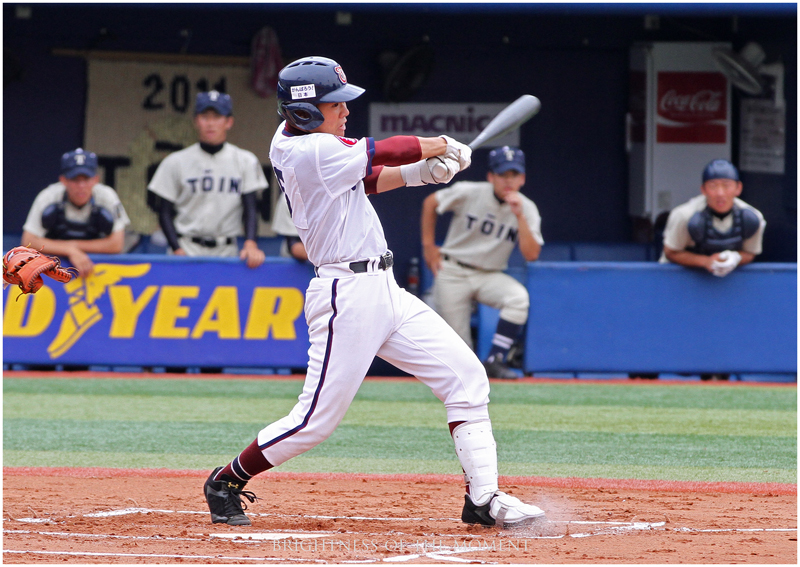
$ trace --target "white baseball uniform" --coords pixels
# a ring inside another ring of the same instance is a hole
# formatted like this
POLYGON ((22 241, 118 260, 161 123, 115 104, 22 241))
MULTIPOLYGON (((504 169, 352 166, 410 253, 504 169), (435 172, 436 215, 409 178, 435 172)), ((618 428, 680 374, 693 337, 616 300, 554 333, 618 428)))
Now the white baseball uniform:
POLYGON ((397 285, 391 267, 384 269, 387 246, 381 223, 365 192, 363 179, 372 172, 373 138, 351 139, 320 133, 297 135, 287 132, 283 122, 272 140, 270 158, 280 185, 288 198, 292 219, 318 275, 308 285, 305 310, 310 341, 308 370, 302 394, 289 415, 265 427, 256 438, 266 460, 276 466, 320 443, 332 433, 342 419, 376 355, 423 381, 446 406, 448 422, 488 420, 489 385, 483 365, 445 322, 423 302, 397 285))
MULTIPOLYGON (((472 346, 470 323, 473 300, 500 310, 500 318, 518 325, 527 323, 529 300, 527 289, 515 279, 503 272, 507 267, 509 258, 518 240, 519 223, 510 206, 496 197, 491 183, 463 181, 435 192, 438 205, 436 211, 439 215, 453 211, 445 241, 441 248, 442 264, 435 280, 433 295, 436 310, 456 331, 468 345, 472 346)), ((541 232, 541 217, 535 203, 520 193, 525 218, 533 236, 540 245, 545 244, 541 232)))
MULTIPOLYGON (((692 248, 695 244, 690 235, 688 228, 689 221, 695 213, 702 211, 707 207, 706 196, 701 194, 674 208, 670 213, 663 234, 663 244, 672 250, 680 251, 692 248)), ((740 208, 746 208, 754 212, 759 219, 760 225, 756 233, 742 242, 742 250, 758 256, 762 251, 762 245, 763 235, 766 223, 761 212, 739 198, 734 198, 734 205, 740 208)), ((729 215, 721 219, 714 217, 712 221, 715 229, 723 233, 730 231, 733 223, 733 215, 729 215)), ((662 250, 659 263, 669 263, 662 250)))
POLYGON ((221 150, 213 154, 206 152, 197 143, 167 156, 158 167, 148 187, 151 191, 174 204, 176 212, 174 222, 180 245, 189 256, 238 256, 236 237, 243 235, 242 207, 241 195, 267 188, 268 184, 257 156, 226 141, 221 150), (207 247, 192 241, 192 237, 217 240, 216 247, 207 247))
POLYGON ((110 212, 114 219, 112 232, 123 230, 130 225, 130 220, 115 190, 109 186, 99 183, 95 184, 92 190, 92 199, 86 206, 79 208, 73 205, 69 200, 65 199, 66 187, 60 182, 55 182, 44 189, 36 196, 22 229, 40 237, 45 237, 47 232, 42 223, 42 214, 49 205, 57 203, 64 202, 64 215, 68 221, 85 223, 89 221, 92 210, 92 204, 104 208, 110 212))

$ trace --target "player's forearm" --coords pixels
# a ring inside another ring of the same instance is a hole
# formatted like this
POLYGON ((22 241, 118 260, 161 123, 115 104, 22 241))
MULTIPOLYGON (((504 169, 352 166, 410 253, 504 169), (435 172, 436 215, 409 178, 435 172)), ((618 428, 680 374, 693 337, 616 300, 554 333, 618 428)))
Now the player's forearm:
POLYGON ((255 241, 257 237, 258 227, 257 197, 255 192, 251 192, 242 196, 242 197, 245 237, 245 239, 255 241))
POLYGON ((741 257, 741 261, 739 262, 738 266, 742 266, 751 263, 754 259, 756 255, 755 254, 743 251, 739 251, 739 253, 741 257))
POLYGON ((76 249, 86 253, 96 253, 113 254, 122 252, 124 244, 124 231, 120 230, 106 237, 102 238, 87 240, 56 240, 37 236, 24 230, 23 234, 22 241, 34 248, 39 249, 48 254, 60 256, 68 256, 74 253, 76 249))
POLYGON ((434 156, 443 155, 447 150, 447 141, 441 137, 434 137, 430 138, 419 138, 422 154, 421 159, 426 159, 434 156))
POLYGON ((524 216, 520 218, 518 216, 518 243, 522 254, 526 261, 532 262, 537 260, 541 251, 541 246, 535 238, 524 216))
POLYGON ((694 267, 709 270, 712 262, 713 258, 709 256, 698 254, 684 250, 673 250, 665 246, 664 251, 665 256, 670 262, 688 267, 694 267))
POLYGON ((383 167, 377 179, 376 190, 377 193, 383 193, 400 187, 404 187, 405 183, 400 172, 400 167, 383 167))
POLYGON ((169 245, 173 251, 180 249, 177 232, 174 225, 173 218, 175 214, 174 205, 169 201, 162 199, 159 211, 159 224, 169 245))

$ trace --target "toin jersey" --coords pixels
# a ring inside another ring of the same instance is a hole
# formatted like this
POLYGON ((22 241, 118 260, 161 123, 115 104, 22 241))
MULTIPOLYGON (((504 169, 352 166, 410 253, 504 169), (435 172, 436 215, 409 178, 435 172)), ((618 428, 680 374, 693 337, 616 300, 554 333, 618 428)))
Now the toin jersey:
POLYGON ((86 223, 90 222, 93 207, 101 207, 110 213, 113 218, 113 224, 112 233, 123 230, 130 224, 130 220, 115 190, 109 186, 99 183, 95 184, 92 190, 92 198, 88 204, 81 208, 76 207, 66 199, 66 188, 62 183, 58 182, 48 186, 37 195, 26 219, 23 229, 39 237, 46 237, 47 231, 43 224, 42 214, 52 204, 64 203, 64 215, 67 221, 75 223, 86 223))
MULTIPOLYGON (((705 195, 698 195, 687 202, 674 208, 670 213, 663 234, 663 245, 675 251, 681 251, 689 249, 695 246, 695 242, 691 238, 688 227, 689 221, 695 213, 702 211, 707 207, 707 201, 705 195)), ((753 211, 760 221, 760 226, 756 233, 742 242, 742 250, 757 255, 762 252, 762 245, 763 235, 766 223, 761 212, 737 197, 734 201, 735 206, 753 211)), ((715 229, 722 233, 726 233, 731 230, 734 216, 730 214, 722 219, 713 218, 713 224, 715 229)), ((662 250, 659 262, 664 264, 669 262, 662 250)))
POLYGON ((372 172, 372 159, 375 150, 373 138, 352 139, 321 133, 295 135, 285 130, 285 121, 277 131, 271 143, 270 159, 296 229, 306 248, 309 259, 315 266, 334 263, 357 261, 380 256, 387 251, 387 245, 380 221, 365 192, 363 179, 372 172))
POLYGON ((177 233, 184 236, 215 237, 233 237, 243 235, 242 207, 241 195, 266 188, 268 184, 258 159, 253 153, 226 142, 221 150, 212 155, 202 150, 199 142, 167 156, 158 167, 148 187, 151 191, 174 204, 177 213, 174 222, 177 233))
MULTIPOLYGON (((463 181, 436 192, 438 204, 436 211, 440 215, 451 210, 455 214, 450 222, 446 238, 440 252, 462 263, 486 270, 505 270, 510 256, 517 242, 519 229, 518 222, 509 205, 497 199, 491 183, 463 181)), ((521 193, 524 215, 535 239, 541 245, 545 244, 541 232, 541 219, 537 206, 521 193)))

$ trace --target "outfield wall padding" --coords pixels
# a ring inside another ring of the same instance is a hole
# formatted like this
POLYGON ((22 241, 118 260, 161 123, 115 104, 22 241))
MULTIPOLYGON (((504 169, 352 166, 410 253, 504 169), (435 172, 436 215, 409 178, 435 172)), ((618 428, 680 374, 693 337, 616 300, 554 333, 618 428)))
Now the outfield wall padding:
MULTIPOLYGON (((45 287, 34 295, 21 295, 15 286, 3 292, 4 364, 261 368, 304 368, 307 362, 308 336, 303 312, 304 292, 314 272, 310 266, 290 259, 269 257, 263 266, 249 270, 240 260, 128 254, 124 255, 93 255, 95 274, 63 285, 45 277, 45 287)), ((532 300, 526 333, 524 363, 527 372, 797 373, 797 265, 758 263, 743 267, 720 279, 703 271, 649 262, 539 262, 515 268, 514 276, 526 283, 532 300)), ((498 316, 493 309, 480 310, 478 354, 485 356, 498 316)))
POLYGON ((525 365, 527 371, 696 373, 797 372, 797 264, 759 263, 743 266, 722 279, 700 270, 648 262, 535 262, 527 265, 527 282, 531 303, 525 343, 525 365))

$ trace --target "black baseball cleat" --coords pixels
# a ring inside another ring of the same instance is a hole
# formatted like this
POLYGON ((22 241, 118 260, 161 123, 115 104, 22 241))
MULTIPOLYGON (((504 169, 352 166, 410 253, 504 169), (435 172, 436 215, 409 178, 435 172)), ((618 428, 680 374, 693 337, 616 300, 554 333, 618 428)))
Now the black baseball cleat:
POLYGON ((496 526, 506 528, 520 527, 529 525, 537 521, 546 519, 544 511, 535 506, 523 503, 517 498, 500 491, 496 491, 486 504, 479 506, 473 502, 469 494, 465 494, 465 503, 462 513, 462 522, 469 524, 480 524, 486 526, 496 526))
MULTIPOLYGON (((223 475, 220 480, 213 480, 215 476, 223 467, 217 467, 205 482, 204 493, 211 515, 212 523, 223 523, 236 526, 248 526, 252 524, 249 519, 244 513, 242 496, 252 503, 258 499, 253 492, 241 490, 246 483, 232 479, 228 475, 223 475)), ((248 508, 244 503, 244 509, 248 508)))
POLYGON ((501 359, 495 358, 491 358, 484 363, 488 378, 511 379, 518 379, 519 377, 516 372, 510 369, 501 359))

